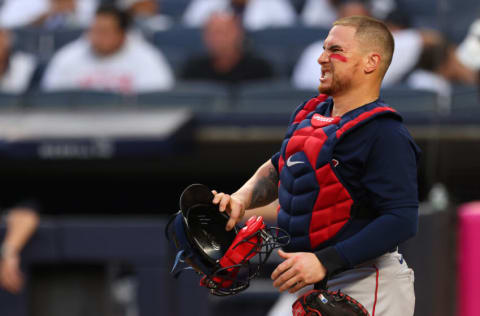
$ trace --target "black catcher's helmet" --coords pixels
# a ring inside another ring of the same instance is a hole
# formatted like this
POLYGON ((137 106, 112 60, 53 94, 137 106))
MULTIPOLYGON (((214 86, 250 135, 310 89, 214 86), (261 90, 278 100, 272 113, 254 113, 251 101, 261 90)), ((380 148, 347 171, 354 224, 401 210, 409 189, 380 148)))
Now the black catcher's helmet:
POLYGON ((212 294, 222 296, 235 294, 247 288, 251 279, 257 276, 273 249, 284 246, 289 242, 290 238, 285 231, 273 227, 267 228, 261 217, 252 216, 240 230, 237 226, 230 231, 224 230, 229 217, 225 214, 219 211, 218 206, 212 203, 214 197, 212 193, 206 186, 199 184, 193 184, 185 189, 180 198, 180 210, 171 217, 166 229, 167 239, 173 243, 177 251, 172 273, 177 276, 186 269, 193 269, 203 277, 200 284, 210 289, 212 294), (255 257, 259 259, 254 263, 251 259, 255 257), (180 267, 183 263, 187 266, 180 267))

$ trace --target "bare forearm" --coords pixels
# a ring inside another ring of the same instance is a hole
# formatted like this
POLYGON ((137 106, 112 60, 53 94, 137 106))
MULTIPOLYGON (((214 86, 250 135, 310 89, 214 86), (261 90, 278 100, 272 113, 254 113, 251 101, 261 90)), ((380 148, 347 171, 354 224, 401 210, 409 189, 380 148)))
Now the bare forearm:
POLYGON ((267 205, 277 199, 278 195, 278 175, 275 168, 269 160, 261 166, 251 178, 236 192, 232 195, 238 197, 244 201, 246 209, 251 209, 261 207, 267 205))
POLYGON ((272 202, 271 203, 264 206, 252 209, 251 208, 248 212, 249 216, 255 215, 256 216, 262 216, 263 219, 267 222, 275 222, 277 219, 277 211, 279 203, 277 199, 272 202))
POLYGON ((5 249, 9 251, 17 252, 21 251, 31 236, 35 231, 37 227, 39 222, 39 218, 36 212, 28 209, 18 208, 20 209, 15 209, 10 212, 7 217, 7 231, 6 236, 3 242, 5 249))

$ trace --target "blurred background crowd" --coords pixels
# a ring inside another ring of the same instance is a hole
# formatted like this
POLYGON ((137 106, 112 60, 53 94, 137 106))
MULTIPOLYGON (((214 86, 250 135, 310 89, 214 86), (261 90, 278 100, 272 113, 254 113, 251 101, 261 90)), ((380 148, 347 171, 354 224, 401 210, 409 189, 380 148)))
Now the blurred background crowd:
POLYGON ((265 315, 279 295, 268 287, 257 286, 244 301, 213 301, 189 279, 179 285, 169 278, 162 229, 167 215, 176 209, 179 192, 190 183, 203 182, 227 192, 232 191, 278 148, 289 113, 297 104, 315 94, 321 70, 317 60, 332 23, 338 18, 353 15, 367 15, 383 20, 393 33, 396 51, 383 83, 382 96, 403 114, 423 152, 419 175, 423 220, 419 239, 404 248, 419 275, 417 285, 418 315, 451 316, 454 306, 448 300, 454 279, 432 282, 444 273, 455 274, 454 234, 457 221, 456 206, 478 198, 480 99, 480 3, 476 0, 67 0, 0 0, 0 175, 5 186, 0 197, 0 211, 5 213, 0 238, 0 311, 0 316, 53 315, 170 315, 225 315, 222 311, 235 305, 230 314, 238 315, 247 300, 252 308, 242 311, 250 315, 265 315), (158 114, 158 109, 186 109, 188 114, 158 114), (99 128, 118 118, 118 132, 99 128), (180 300, 187 290, 195 301, 188 307, 180 300), (128 216, 141 214, 154 217, 133 222, 128 216), (430 268, 442 255, 448 258, 437 269, 430 268), (429 302, 435 294, 440 303, 434 309, 429 302), (441 250, 431 246, 439 237, 443 242, 441 250), (82 217, 64 221, 65 214, 82 217), (439 210, 446 211, 438 218, 432 214, 439 210), (153 141, 159 132, 162 136, 159 144, 153 141), (108 218, 94 223, 99 214, 108 218), (127 110, 127 117, 114 115, 127 110), (26 260, 21 255, 26 246, 26 260))
POLYGON ((476 17, 476 2, 456 4, 443 1, 374 0, 368 1, 334 0, 112 0, 3 0, 0 9, 0 88, 3 93, 21 94, 32 91, 87 90, 101 90, 128 94, 168 90, 185 81, 212 80, 231 84, 254 80, 284 80, 301 89, 315 89, 318 81, 319 67, 315 62, 322 49, 322 40, 335 18, 351 15, 369 15, 384 20, 394 34, 396 45, 394 59, 384 82, 384 86, 405 85, 414 89, 430 90, 446 98, 452 93, 452 85, 459 84, 473 85, 477 83, 480 66, 480 45, 478 41, 480 22, 476 17))

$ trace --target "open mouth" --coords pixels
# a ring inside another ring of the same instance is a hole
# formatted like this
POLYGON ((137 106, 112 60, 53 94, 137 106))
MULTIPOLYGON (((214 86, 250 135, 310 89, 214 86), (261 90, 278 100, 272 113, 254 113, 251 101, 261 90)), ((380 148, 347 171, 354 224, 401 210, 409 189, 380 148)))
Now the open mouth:
POLYGON ((321 74, 320 81, 323 82, 330 78, 332 75, 330 71, 328 70, 323 70, 322 68, 321 74))

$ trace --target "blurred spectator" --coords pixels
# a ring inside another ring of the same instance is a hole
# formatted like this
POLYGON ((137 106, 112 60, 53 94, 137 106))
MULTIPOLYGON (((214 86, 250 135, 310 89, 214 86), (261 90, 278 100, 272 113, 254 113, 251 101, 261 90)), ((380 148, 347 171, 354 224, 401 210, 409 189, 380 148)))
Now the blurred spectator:
POLYGON ((293 25, 296 21, 296 14, 294 8, 288 0, 193 0, 187 8, 183 16, 182 20, 184 24, 190 27, 199 27, 206 23, 211 14, 217 12, 228 12, 236 14, 242 19, 244 27, 249 30, 257 30, 269 27, 280 27, 293 25))
POLYGON ((310 89, 315 90, 319 85, 319 80, 321 72, 321 68, 317 61, 323 51, 323 40, 316 42, 309 45, 302 53, 293 70, 292 78, 291 82, 294 87, 301 89, 310 89))
POLYGON ((301 22, 308 26, 329 28, 332 24, 338 17, 336 8, 333 0, 307 0, 300 14, 301 22))
POLYGON ((10 0, 6 0, 0 11, 0 20, 3 27, 10 28, 14 28, 32 25, 36 26, 40 26, 51 29, 63 27, 73 27, 71 28, 85 27, 90 24, 98 5, 97 0, 10 0))
POLYGON ((474 84, 477 78, 474 71, 469 69, 460 63, 455 53, 455 48, 442 35, 437 33, 436 36, 431 36, 430 41, 425 44, 416 70, 407 78, 407 84, 414 89, 430 90, 438 94, 439 98, 439 104, 442 109, 449 109, 452 88, 451 83, 470 84, 474 84))
POLYGON ((237 17, 227 13, 215 13, 209 19, 204 28, 204 41, 208 51, 208 55, 206 56, 192 58, 187 61, 182 73, 182 78, 188 80, 196 79, 199 80, 216 80, 231 83, 235 83, 248 80, 271 78, 273 74, 272 67, 267 61, 255 56, 245 50, 244 43, 244 32, 237 17))
POLYGON ((20 267, 20 253, 32 235, 36 231, 39 221, 39 217, 37 213, 37 209, 27 204, 23 206, 18 206, 10 210, 6 218, 6 226, 7 228, 5 238, 0 249, 0 286, 11 293, 17 294, 22 290, 23 286, 24 280, 20 267))
POLYGON ((385 22, 390 31, 391 31, 395 41, 395 49, 391 64, 387 72, 383 81, 383 87, 385 87, 399 83, 404 80, 407 75, 411 73, 420 59, 420 56, 426 44, 430 42, 432 37, 436 37, 438 32, 431 30, 419 30, 412 28, 408 13, 407 13, 399 7, 386 17, 385 22))
POLYGON ((170 89, 174 83, 174 78, 171 69, 163 55, 154 47, 145 41, 139 34, 129 33, 129 18, 126 13, 114 7, 100 7, 87 35, 69 44, 60 50, 52 59, 47 68, 42 84, 44 90, 86 89, 105 90, 125 93, 135 93, 170 89))
POLYGON ((166 15, 160 13, 160 6, 158 0, 119 0, 119 4, 120 8, 127 11, 132 17, 136 26, 146 33, 150 33, 158 31, 163 31, 169 28, 173 25, 173 19, 166 15))
POLYGON ((461 63, 466 66, 470 69, 476 71, 480 71, 480 18, 473 22, 466 37, 457 49, 456 54, 461 63))
POLYGON ((397 7, 396 0, 313 0, 307 0, 301 12, 301 20, 304 24, 309 26, 329 28, 336 19, 347 16, 356 15, 368 15, 370 11, 374 17, 382 20, 397 7))
POLYGON ((430 90, 445 98, 449 98, 451 93, 451 86, 448 77, 449 50, 449 46, 446 40, 442 36, 438 36, 423 49, 417 68, 407 79, 407 84, 414 89, 430 90))
POLYGON ((36 25, 42 26, 48 29, 69 28, 79 28, 88 26, 92 20, 96 9, 98 5, 97 0, 49 0, 49 9, 38 18, 33 24, 36 25))
MULTIPOLYGON (((385 22, 394 36, 395 42, 395 51, 392 62, 385 76, 383 85, 384 87, 404 81, 419 64, 425 64, 422 60, 427 54, 433 57, 432 53, 438 57, 444 54, 444 45, 439 45, 439 43, 445 40, 440 32, 432 29, 416 29, 412 28, 408 13, 399 7, 388 15, 385 22), (432 49, 439 52, 432 52, 432 49)), ((471 83, 474 79, 472 75, 465 67, 461 66, 456 57, 451 54, 453 46, 448 45, 448 63, 442 66, 443 70, 447 75, 450 80, 466 83, 471 83)))
POLYGON ((33 1, 29 0, 4 0, 3 4, 0 8, 0 27, 11 29, 30 25, 43 14, 48 11, 48 0, 37 0, 33 1))
POLYGON ((0 91, 6 93, 12 93, 16 94, 23 93, 28 87, 36 66, 36 62, 34 57, 28 54, 21 52, 12 52, 12 41, 13 43, 12 35, 8 30, 0 29, 0 91))

